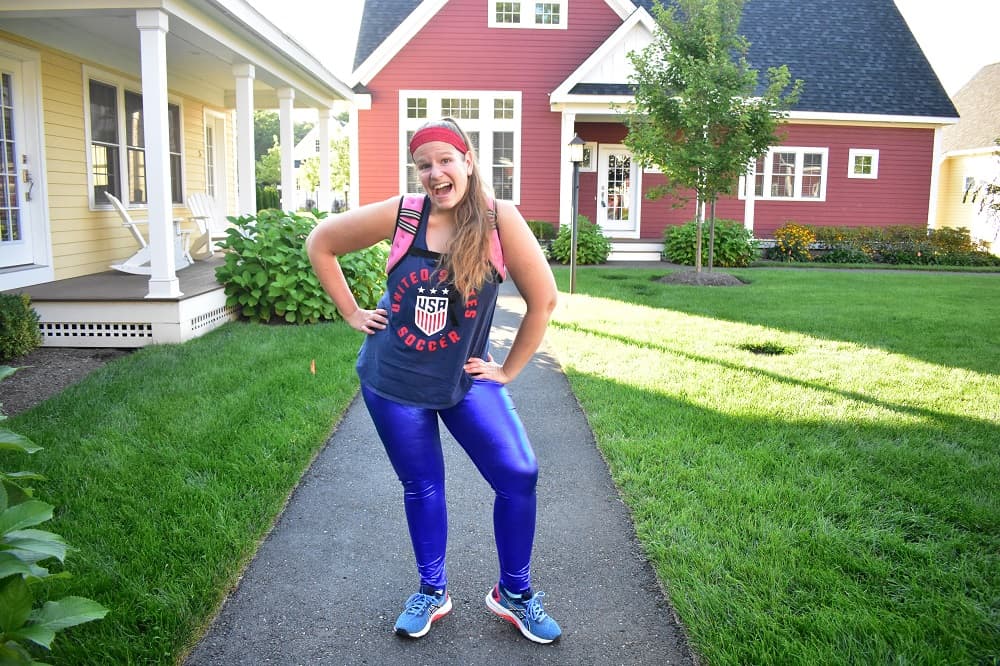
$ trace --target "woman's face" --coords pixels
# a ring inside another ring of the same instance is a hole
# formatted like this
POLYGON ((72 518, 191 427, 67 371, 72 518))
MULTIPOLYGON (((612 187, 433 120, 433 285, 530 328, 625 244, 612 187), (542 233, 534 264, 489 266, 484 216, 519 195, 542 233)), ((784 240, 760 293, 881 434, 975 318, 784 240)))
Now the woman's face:
POLYGON ((431 198, 434 208, 447 210, 455 207, 464 197, 468 189, 468 182, 473 169, 471 153, 462 153, 456 148, 448 143, 440 141, 433 141, 422 144, 414 153, 413 157, 422 185, 431 198))

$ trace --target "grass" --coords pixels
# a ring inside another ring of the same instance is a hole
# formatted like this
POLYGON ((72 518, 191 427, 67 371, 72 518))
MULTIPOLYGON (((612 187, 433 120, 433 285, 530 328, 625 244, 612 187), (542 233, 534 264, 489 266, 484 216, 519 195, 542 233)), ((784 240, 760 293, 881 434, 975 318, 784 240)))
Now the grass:
MULTIPOLYGON (((589 419, 616 482, 631 509, 640 540, 689 633, 694 649, 710 664, 986 664, 1000 659, 1000 280, 996 276, 760 270, 732 271, 750 284, 725 288, 679 286, 654 282, 655 271, 597 268, 578 271, 576 296, 563 295, 548 336, 589 419)), ((556 271, 561 286, 569 284, 565 269, 556 271)))
MULTIPOLYGON (((548 335, 585 410, 651 562, 688 631, 694 648, 707 664, 996 664, 1000 647, 1000 276, 751 269, 736 271, 749 284, 730 288, 675 286, 654 282, 657 271, 587 267, 578 271, 577 295, 563 294, 548 335)), ((49 477, 37 494, 58 507, 51 527, 76 547, 65 567, 74 574, 50 593, 91 596, 112 610, 105 619, 60 633, 50 660, 60 664, 173 663, 197 640, 357 389, 353 363, 360 336, 341 324, 297 327, 231 324, 186 344, 149 348, 115 361, 53 399, 5 424, 47 448, 30 458, 0 455, 0 469, 36 469, 49 477)), ((568 271, 557 269, 557 279, 565 290, 568 271)))
POLYGON ((59 634, 50 660, 62 664, 173 663, 198 637, 273 523, 285 500, 356 392, 353 364, 359 336, 342 324, 273 327, 233 323, 185 344, 150 347, 115 361, 54 398, 4 424, 46 448, 33 456, 0 456, 0 469, 34 469, 50 479, 37 485, 37 495, 57 506, 57 517, 45 526, 63 536, 75 549, 65 563, 73 578, 48 586, 53 599, 69 593, 91 597, 111 609, 106 618, 59 634), (316 374, 309 372, 315 358, 316 374))

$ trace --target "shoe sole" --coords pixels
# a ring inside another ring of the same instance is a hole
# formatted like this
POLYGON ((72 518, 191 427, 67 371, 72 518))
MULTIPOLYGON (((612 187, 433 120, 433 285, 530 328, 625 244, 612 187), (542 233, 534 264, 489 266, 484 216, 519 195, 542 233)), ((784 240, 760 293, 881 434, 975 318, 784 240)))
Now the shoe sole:
POLYGON ((452 610, 452 601, 449 593, 444 604, 436 611, 431 615, 430 619, 427 623, 420 631, 412 633, 400 628, 395 628, 395 633, 401 636, 412 638, 419 638, 424 636, 430 631, 432 624, 446 615, 452 610))
POLYGON ((493 598, 493 589, 485 597, 486 607, 499 617, 509 622, 515 626, 525 638, 537 643, 544 644, 552 643, 555 639, 546 639, 538 636, 530 632, 526 626, 521 622, 519 618, 493 598))

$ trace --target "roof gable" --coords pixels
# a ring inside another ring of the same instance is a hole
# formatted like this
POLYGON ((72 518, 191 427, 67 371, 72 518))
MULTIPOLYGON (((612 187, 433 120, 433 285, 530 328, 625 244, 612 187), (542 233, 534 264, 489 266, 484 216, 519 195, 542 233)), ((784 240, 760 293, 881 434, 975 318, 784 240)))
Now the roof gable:
POLYGON ((942 147, 945 152, 982 148, 995 148, 995 140, 1000 137, 1000 97, 997 93, 1000 89, 1000 62, 983 67, 955 96, 954 101, 962 117, 957 124, 944 128, 942 135, 942 147))
MULTIPOLYGON (((355 54, 352 83, 367 84, 449 0, 365 0, 360 29, 355 54)), ((605 0, 609 7, 623 20, 636 9, 635 5, 629 0, 605 0)))

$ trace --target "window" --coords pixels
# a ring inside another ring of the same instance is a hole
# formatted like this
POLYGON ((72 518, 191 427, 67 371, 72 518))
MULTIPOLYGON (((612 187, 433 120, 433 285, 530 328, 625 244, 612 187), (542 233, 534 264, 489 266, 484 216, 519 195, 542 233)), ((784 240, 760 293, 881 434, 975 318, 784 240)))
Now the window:
POLYGON ((598 144, 595 142, 586 142, 583 151, 583 160, 579 165, 579 172, 595 172, 597 168, 597 164, 598 144))
POLYGON ((508 1, 490 0, 488 27, 512 28, 566 29, 568 25, 567 16, 567 10, 568 0, 556 0, 548 2, 526 1, 508 1))
MULTIPOLYGON (((99 207, 107 205, 103 192, 109 192, 127 204, 144 205, 147 201, 145 142, 141 93, 128 89, 123 86, 91 79, 88 83, 90 146, 90 187, 93 197, 93 205, 99 207)), ((179 204, 183 203, 182 155, 181 151, 180 106, 168 103, 168 146, 172 202, 179 204)))
MULTIPOLYGON (((825 200, 828 148, 800 148, 783 146, 772 149, 766 156, 757 160, 753 168, 754 196, 759 199, 780 200, 825 200)), ((747 177, 743 177, 739 191, 741 198, 745 198, 747 177)))
POLYGON ((872 149, 850 149, 848 163, 849 167, 848 174, 848 178, 869 179, 876 179, 878 176, 878 171, 879 151, 872 149))
MULTIPOLYGON (((400 98, 401 145, 407 146, 415 131, 430 118, 450 117, 456 120, 468 136, 479 161, 484 179, 493 189, 497 198, 517 202, 519 198, 520 115, 520 93, 512 92, 402 92, 400 98)), ((408 151, 404 148, 405 172, 400 175, 401 183, 407 192, 422 192, 419 175, 408 151)))

